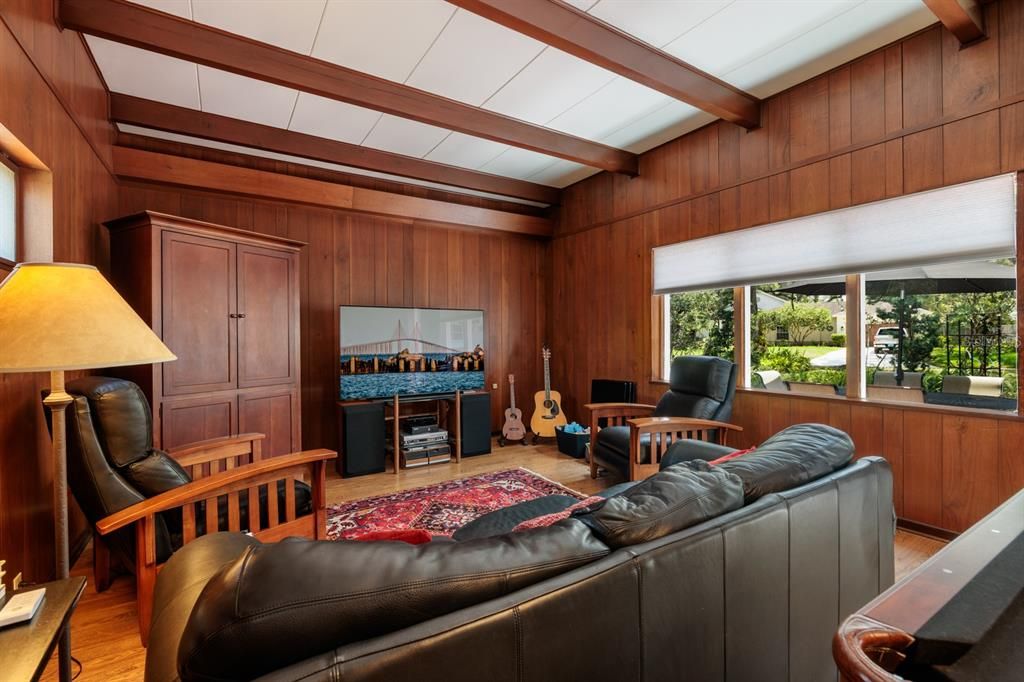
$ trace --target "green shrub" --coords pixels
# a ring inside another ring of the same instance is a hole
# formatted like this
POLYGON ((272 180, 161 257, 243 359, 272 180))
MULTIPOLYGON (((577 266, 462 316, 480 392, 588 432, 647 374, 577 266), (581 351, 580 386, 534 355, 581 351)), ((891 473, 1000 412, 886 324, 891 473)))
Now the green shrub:
POLYGON ((789 348, 772 346, 767 348, 761 356, 758 370, 773 370, 778 371, 784 375, 791 375, 804 373, 811 369, 810 359, 798 351, 789 348))
POLYGON ((831 341, 832 345, 840 347, 844 347, 846 344, 846 334, 831 334, 831 341))
POLYGON ((837 369, 816 369, 804 373, 802 380, 811 383, 840 386, 845 386, 847 377, 846 371, 837 369))

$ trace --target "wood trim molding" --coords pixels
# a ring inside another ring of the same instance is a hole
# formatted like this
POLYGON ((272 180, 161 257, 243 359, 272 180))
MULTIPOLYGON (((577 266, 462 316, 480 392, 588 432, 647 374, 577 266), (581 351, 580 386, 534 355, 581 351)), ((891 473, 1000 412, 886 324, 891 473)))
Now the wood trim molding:
POLYGON ((572 6, 558 0, 447 0, 452 4, 568 53, 748 129, 759 127, 761 120, 761 103, 757 98, 572 6))
MULTIPOLYGON (((1017 368, 1017 377, 1024 376, 1024 353, 1020 352, 1021 341, 1024 337, 1024 298, 1021 294, 1021 284, 1024 280, 1024 169, 1017 171, 1016 179, 1017 183, 1016 200, 1016 256, 1017 304, 1017 343, 1018 347, 1017 368)), ((1018 387, 1017 403, 1018 413, 1024 415, 1024 390, 1018 387)))
POLYGON ((985 38, 983 11, 979 3, 975 0, 922 0, 925 4, 944 26, 948 30, 956 36, 962 46, 966 46, 979 41, 985 38))
POLYGON ((636 154, 550 129, 317 59, 289 51, 122 0, 59 0, 59 17, 64 26, 88 34, 244 76, 432 125, 565 159, 606 170, 634 175, 638 172, 638 158, 636 154))
POLYGON ((750 349, 751 327, 751 319, 750 315, 752 287, 747 286, 733 288, 733 304, 734 360, 737 365, 737 388, 751 388, 751 354, 750 349))
POLYGON ((112 93, 110 97, 111 120, 118 122, 221 142, 251 147, 364 169, 548 204, 560 203, 560 189, 531 182, 489 174, 274 127, 268 126, 122 94, 112 93))
POLYGON ((553 227, 551 221, 545 218, 403 195, 201 160, 119 146, 113 148, 114 172, 120 178, 153 182, 208 191, 216 191, 252 197, 285 201, 401 218, 503 231, 550 238, 553 227))

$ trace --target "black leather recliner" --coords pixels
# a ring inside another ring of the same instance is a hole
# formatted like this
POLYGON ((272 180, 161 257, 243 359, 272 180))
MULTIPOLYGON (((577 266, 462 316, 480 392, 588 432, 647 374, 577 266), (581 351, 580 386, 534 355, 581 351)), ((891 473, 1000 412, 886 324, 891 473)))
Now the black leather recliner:
POLYGON ((656 471, 661 457, 674 439, 693 438, 723 442, 726 431, 739 428, 726 423, 731 417, 736 384, 737 366, 728 360, 710 356, 686 356, 675 358, 671 364, 669 388, 656 405, 617 403, 587 404, 591 412, 591 437, 590 460, 592 477, 596 478, 599 464, 615 470, 631 480, 638 480, 656 471), (601 420, 609 420, 609 426, 600 429, 601 420), (652 458, 652 439, 655 452, 652 458))
MULTIPOLYGON (((152 418, 148 401, 140 388, 128 380, 94 376, 69 381, 66 391, 75 399, 68 409, 68 476, 72 493, 90 523, 94 525, 104 518, 144 500, 192 481, 192 477, 166 452, 153 448, 152 418)), ((182 543, 182 521, 180 511, 160 513, 156 525, 157 561, 163 563, 182 543)), ((129 527, 113 533, 102 540, 126 568, 134 564, 134 537, 129 527)), ((296 514, 308 514, 311 506, 310 486, 300 483, 296 488, 296 514)), ((225 499, 218 506, 218 527, 226 531, 228 513, 225 499)), ((197 535, 206 534, 205 508, 199 507, 196 515, 197 535)), ((240 498, 241 526, 248 527, 247 497, 240 498)), ((108 583, 106 576, 96 575, 98 589, 105 589, 108 583)), ((279 494, 280 508, 283 514, 284 489, 279 494)), ((260 497, 267 495, 264 487, 260 497)))
MULTIPOLYGON (((191 483, 193 477, 168 453, 154 448, 151 411, 145 396, 137 384, 121 379, 91 376, 68 382, 67 391, 74 399, 67 411, 68 455, 68 479, 73 494, 93 529, 93 572, 96 591, 104 591, 110 584, 112 563, 136 573, 137 606, 140 632, 144 645, 148 638, 153 584, 158 567, 190 539, 208 534, 206 500, 183 504, 193 509, 186 531, 182 503, 152 514, 152 533, 145 540, 153 549, 141 563, 136 555, 137 524, 121 522, 114 530, 100 531, 101 526, 126 513, 147 516, 140 504, 191 483)), ((237 463, 236 475, 243 465, 258 463, 263 434, 245 434, 214 439, 186 446, 189 456, 209 462, 229 460, 237 463)), ((217 496, 216 527, 208 532, 227 531, 235 520, 238 528, 256 530, 250 523, 248 494, 237 495, 238 519, 230 512, 227 496, 217 496)), ((258 486, 259 529, 287 521, 285 480, 276 481, 277 523, 268 525, 268 482, 258 486)), ((306 483, 295 480, 292 485, 296 518, 311 515, 313 494, 306 483)), ((202 473, 213 472, 212 464, 203 464, 202 473)), ((287 458, 281 458, 281 466, 288 466, 287 458)), ((215 473, 206 480, 215 481, 215 473)))

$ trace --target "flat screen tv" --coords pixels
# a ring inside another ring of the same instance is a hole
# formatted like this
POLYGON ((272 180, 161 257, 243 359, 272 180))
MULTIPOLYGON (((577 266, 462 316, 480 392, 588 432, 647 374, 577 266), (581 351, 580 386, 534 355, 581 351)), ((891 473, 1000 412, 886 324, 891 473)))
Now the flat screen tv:
POLYGON ((341 400, 376 399, 395 396, 450 394, 455 392, 483 388, 485 379, 484 312, 480 310, 354 306, 341 306, 339 318, 340 360, 339 394, 341 400))

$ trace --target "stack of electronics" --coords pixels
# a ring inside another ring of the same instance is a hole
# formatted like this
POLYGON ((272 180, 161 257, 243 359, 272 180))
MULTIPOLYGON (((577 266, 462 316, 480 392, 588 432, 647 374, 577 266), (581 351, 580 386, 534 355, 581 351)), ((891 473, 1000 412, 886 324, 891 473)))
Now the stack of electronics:
POLYGON ((450 462, 451 456, 448 431, 441 429, 438 425, 436 419, 430 416, 409 417, 403 422, 400 437, 400 449, 406 467, 414 467, 446 462, 450 462))

